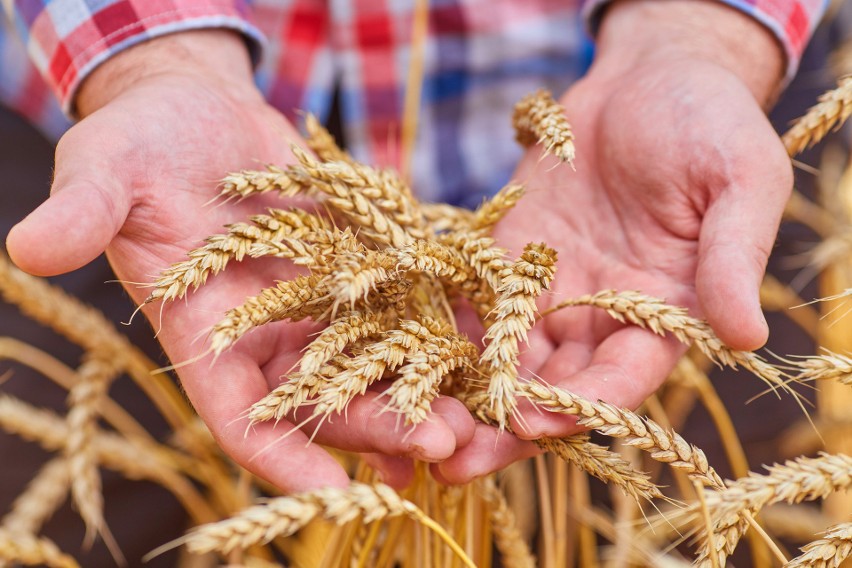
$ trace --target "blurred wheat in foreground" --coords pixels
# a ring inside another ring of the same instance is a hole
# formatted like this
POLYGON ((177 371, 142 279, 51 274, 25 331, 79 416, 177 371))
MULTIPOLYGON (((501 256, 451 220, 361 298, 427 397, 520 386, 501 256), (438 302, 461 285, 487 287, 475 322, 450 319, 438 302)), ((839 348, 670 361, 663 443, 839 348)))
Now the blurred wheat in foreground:
MULTIPOLYGON (((0 561, 30 565, 77 566, 72 556, 38 533, 51 515, 70 496, 87 527, 87 539, 104 538, 119 561, 122 556, 104 521, 100 468, 164 485, 179 500, 197 526, 166 548, 183 545, 210 565, 379 566, 685 566, 693 559, 703 566, 722 566, 744 536, 750 537, 753 566, 838 566, 852 551, 849 522, 827 527, 821 537, 787 527, 786 537, 807 543, 794 560, 773 541, 769 512, 775 504, 823 499, 852 485, 852 459, 838 452, 799 458, 751 473, 729 418, 705 373, 707 362, 746 369, 775 391, 798 397, 791 385, 816 380, 848 388, 852 371, 848 355, 830 352, 773 366, 763 356, 727 348, 706 324, 683 309, 637 291, 592 291, 539 314, 535 302, 559 276, 557 251, 544 243, 530 243, 513 259, 491 237, 492 227, 523 197, 524 187, 511 183, 473 212, 419 201, 399 175, 355 162, 311 116, 306 121, 308 149, 293 147, 294 165, 231 173, 223 181, 221 199, 245 199, 257 194, 306 195, 317 201, 316 209, 272 208, 232 224, 162 272, 145 302, 167 302, 182 298, 233 263, 270 256, 304 267, 301 276, 271 284, 224 314, 209 334, 208 351, 219 355, 252 330, 272 322, 309 319, 326 324, 279 386, 245 411, 249 423, 283 420, 302 407, 321 422, 344 414, 352 399, 379 385, 385 411, 398 414, 400 428, 413 428, 427 420, 436 397, 452 396, 463 402, 477 420, 508 432, 521 423, 518 402, 527 399, 541 411, 570 415, 595 434, 536 440, 543 454, 462 487, 444 487, 431 479, 424 464, 418 464, 414 484, 400 494, 380 483, 359 456, 335 452, 351 473, 352 485, 286 496, 222 457, 174 385, 99 314, 57 289, 0 261, 0 291, 28 316, 61 333, 85 350, 78 368, 70 368, 44 352, 10 338, 0 339, 0 355, 30 366, 68 390, 68 409, 64 416, 0 393, 0 429, 41 445, 53 455, 0 521, 0 561), (539 380, 525 380, 518 361, 531 326, 554 310, 576 307, 600 309, 624 325, 635 325, 695 347, 640 413, 591 400, 539 380), (696 400, 711 412, 737 480, 723 481, 701 450, 676 432, 696 400), (110 384, 124 375, 135 381, 175 431, 170 443, 158 442, 109 396, 110 384), (462 300, 474 309, 486 331, 482 346, 457 330, 452 308, 462 300), (592 499, 590 475, 611 489, 609 507, 592 499), (669 477, 661 477, 660 464, 671 465, 669 477), (612 437, 612 448, 599 444, 612 437)), ((563 109, 544 91, 521 100, 513 118, 519 140, 570 164, 574 156, 573 136, 563 109)), ((829 94, 784 137, 791 152, 806 146, 848 115, 844 81, 839 94, 829 94)), ((789 306, 794 297, 770 282, 764 289, 766 304, 789 306)))

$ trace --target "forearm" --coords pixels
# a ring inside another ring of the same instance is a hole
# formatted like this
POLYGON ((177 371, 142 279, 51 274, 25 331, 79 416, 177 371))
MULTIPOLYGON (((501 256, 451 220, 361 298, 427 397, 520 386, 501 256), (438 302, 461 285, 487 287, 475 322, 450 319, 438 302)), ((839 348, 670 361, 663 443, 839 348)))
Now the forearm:
POLYGON ((776 95, 784 75, 786 57, 782 46, 768 28, 749 16, 722 3, 698 0, 617 0, 605 11, 599 32, 595 71, 614 74, 641 64, 661 65, 698 59, 711 62, 727 69, 737 75, 749 89, 762 106, 768 106, 776 95))

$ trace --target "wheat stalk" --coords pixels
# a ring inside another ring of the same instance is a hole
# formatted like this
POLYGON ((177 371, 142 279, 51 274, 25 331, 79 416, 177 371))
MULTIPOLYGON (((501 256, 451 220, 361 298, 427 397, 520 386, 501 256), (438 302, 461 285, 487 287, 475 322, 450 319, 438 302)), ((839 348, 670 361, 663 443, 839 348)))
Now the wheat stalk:
POLYGON ((818 104, 809 109, 807 113, 796 121, 794 125, 781 137, 790 156, 794 156, 810 146, 818 142, 833 128, 839 128, 852 112, 852 76, 844 76, 838 82, 838 87, 821 95, 818 104))
POLYGON ((53 542, 45 538, 40 538, 30 534, 15 532, 10 532, 4 529, 0 529, 0 560, 18 563, 28 566, 47 566, 53 568, 79 568, 77 562, 71 557, 61 552, 53 542))
POLYGON ((518 364, 519 344, 527 342, 527 333, 535 319, 536 310, 535 299, 548 288, 555 272, 556 252, 542 244, 527 244, 520 258, 501 273, 502 281, 497 290, 496 314, 495 321, 486 331, 485 338, 488 343, 479 360, 478 366, 489 378, 488 393, 500 428, 505 429, 509 415, 515 413, 517 402, 515 398, 518 391, 518 364))
POLYGON ((560 161, 572 164, 575 156, 574 136, 565 114, 565 109, 554 100, 550 92, 546 90, 540 90, 535 93, 525 97, 515 105, 512 120, 518 143, 525 147, 529 147, 537 143, 543 145, 545 155, 552 154, 557 157, 560 161))
POLYGON ((808 544, 801 549, 805 553, 788 562, 784 568, 839 568, 844 561, 852 555, 852 523, 844 523, 833 526, 826 531, 824 537, 808 544))

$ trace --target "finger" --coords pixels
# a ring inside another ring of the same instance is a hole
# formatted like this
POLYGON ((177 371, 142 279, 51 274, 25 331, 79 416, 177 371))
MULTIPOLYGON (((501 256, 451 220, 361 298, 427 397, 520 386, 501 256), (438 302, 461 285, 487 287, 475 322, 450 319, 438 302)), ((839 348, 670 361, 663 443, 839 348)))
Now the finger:
POLYGON ((246 409, 267 393, 266 380, 255 362, 248 357, 235 352, 222 355, 212 367, 205 361, 183 368, 183 384, 195 407, 219 444, 237 463, 288 493, 306 491, 329 485, 343 487, 349 483, 349 476, 337 461, 319 446, 309 443, 308 435, 283 422, 278 424, 260 423, 247 430, 246 409))
POLYGON ((706 212, 699 240, 699 261, 696 277, 696 286, 699 303, 709 323, 723 342, 736 349, 753 350, 763 346, 768 336, 768 328, 760 307, 759 290, 787 198, 792 187, 792 180, 789 161, 782 151, 780 158, 769 149, 764 152, 757 148, 749 147, 749 154, 762 156, 762 160, 748 160, 750 172, 736 178, 733 185, 719 195, 706 212))
POLYGON ((7 246, 11 259, 24 271, 40 276, 50 276, 74 270, 90 262, 102 253, 121 228, 130 210, 130 201, 123 192, 106 189, 96 184, 83 180, 75 180, 67 185, 54 188, 53 193, 46 201, 12 229, 7 238, 7 246))
POLYGON ((348 451, 364 453, 380 453, 392 456, 403 456, 427 462, 439 462, 449 457, 459 448, 472 440, 475 422, 461 402, 450 397, 437 397, 432 404, 433 411, 428 420, 416 426, 406 426, 402 416, 386 409, 387 398, 371 391, 352 400, 342 415, 334 414, 324 419, 318 418, 304 422, 311 417, 312 408, 308 406, 299 410, 292 421, 304 424, 303 431, 315 436, 317 442, 348 451))
MULTIPOLYGON (((660 386, 686 348, 671 337, 664 338, 637 327, 624 327, 606 338, 595 351, 588 366, 576 372, 566 375, 563 369, 572 367, 571 359, 573 352, 570 344, 560 347, 541 370, 541 379, 548 383, 570 391, 592 401, 602 400, 620 407, 636 408, 660 386)), ((537 408, 522 410, 522 420, 512 422, 518 438, 533 439, 544 437, 565 437, 580 431, 573 416, 552 413, 537 408)))
POLYGON ((412 483, 414 476, 414 466, 412 460, 408 458, 390 456, 377 453, 366 453, 361 455, 362 459, 379 474, 381 482, 386 484, 398 490, 404 489, 412 483))
POLYGON ((533 443, 523 441, 509 433, 505 431, 501 432, 495 428, 478 422, 473 438, 469 444, 460 449, 442 463, 432 465, 433 476, 440 482, 448 484, 460 484, 467 483, 477 478, 502 469, 515 462, 532 456, 542 452, 533 443))

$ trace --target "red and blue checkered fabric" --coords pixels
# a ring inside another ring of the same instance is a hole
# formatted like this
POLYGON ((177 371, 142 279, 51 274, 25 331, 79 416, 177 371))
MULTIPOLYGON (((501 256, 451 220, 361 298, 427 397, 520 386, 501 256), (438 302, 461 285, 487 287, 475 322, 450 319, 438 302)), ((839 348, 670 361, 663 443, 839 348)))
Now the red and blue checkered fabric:
MULTIPOLYGON (((414 0, 3 0, 34 65, 67 112, 80 81, 97 65, 124 48, 156 36, 188 29, 222 27, 241 31, 258 50, 257 83, 271 103, 294 120, 300 108, 325 117, 337 90, 347 143, 356 158, 379 165, 397 166, 404 88, 410 53, 414 0)), ((429 30, 425 52, 424 86, 412 175, 422 198, 474 206, 506 182, 520 156, 508 119, 512 105, 526 93, 544 86, 559 94, 584 72, 591 58, 591 44, 587 37, 579 0, 430 0, 429 30)), ((66 126, 34 69, 21 60, 22 51, 7 34, 0 34, 0 97, 53 135, 66 126)), ((793 72, 827 0, 723 0, 758 19, 776 34, 788 53, 788 78, 793 72)), ((584 11, 590 15, 607 0, 589 0, 584 11)))

